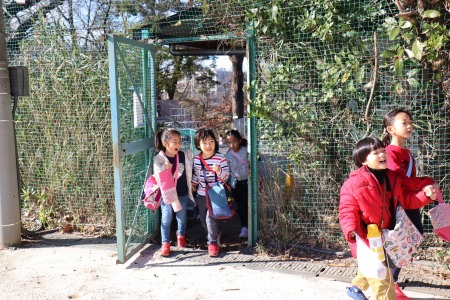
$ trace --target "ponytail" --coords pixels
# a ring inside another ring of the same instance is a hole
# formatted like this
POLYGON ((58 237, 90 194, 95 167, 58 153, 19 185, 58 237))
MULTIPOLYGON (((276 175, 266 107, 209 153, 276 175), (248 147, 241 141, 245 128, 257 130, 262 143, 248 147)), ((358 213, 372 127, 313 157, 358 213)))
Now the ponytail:
POLYGON ((248 142, 246 138, 241 138, 241 146, 246 147, 248 146, 248 142))
POLYGON ((389 133, 388 134, 386 127, 383 131, 382 138, 381 140, 385 147, 388 147, 386 146, 390 145, 391 141, 391 137, 389 133))
POLYGON ((161 131, 158 131, 155 137, 155 149, 158 151, 156 152, 165 151, 165 147, 163 146, 162 139, 162 134, 164 130, 159 130, 161 131))

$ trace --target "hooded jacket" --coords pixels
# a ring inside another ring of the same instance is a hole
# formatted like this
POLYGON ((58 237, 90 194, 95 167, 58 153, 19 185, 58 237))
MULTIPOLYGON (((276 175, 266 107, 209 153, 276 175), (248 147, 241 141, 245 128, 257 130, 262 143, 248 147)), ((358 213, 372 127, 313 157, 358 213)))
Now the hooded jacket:
POLYGON ((349 233, 355 231, 368 245, 367 234, 367 224, 377 224, 380 229, 391 228, 392 216, 391 212, 395 212, 399 204, 405 209, 415 209, 420 208, 432 202, 432 200, 426 196, 422 190, 425 186, 435 183, 430 177, 420 177, 408 178, 388 169, 386 171, 386 176, 392 191, 386 191, 366 165, 360 168, 352 172, 342 186, 340 194, 339 217, 340 224, 345 238, 349 244, 353 255, 356 259, 356 239, 350 238, 349 233), (382 200, 384 194, 384 203, 382 200))

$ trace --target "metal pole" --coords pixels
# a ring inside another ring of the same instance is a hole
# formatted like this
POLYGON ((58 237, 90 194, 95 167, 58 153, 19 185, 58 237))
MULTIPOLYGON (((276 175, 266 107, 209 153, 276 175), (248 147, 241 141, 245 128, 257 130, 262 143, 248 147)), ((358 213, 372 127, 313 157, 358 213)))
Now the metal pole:
MULTIPOLYGON (((7 54, 6 37, 3 14, 3 10, 1 10, 0 17, 0 142, 0 237, 0 247, 6 247, 20 244, 21 240, 20 207, 20 201, 18 193, 18 188, 16 162, 16 156, 14 136, 14 127, 12 115, 10 83, 7 54)), ((0 8, 2 8, 2 0, 0 0, 0 8)))
MULTIPOLYGON (((250 145, 249 151, 250 155, 250 172, 251 176, 249 194, 250 198, 249 225, 248 245, 251 247, 255 247, 257 242, 258 222, 258 163, 257 154, 258 150, 257 148, 258 144, 257 139, 257 121, 255 116, 248 117, 248 128, 247 128, 250 145)), ((256 40, 253 29, 253 23, 249 23, 247 32, 248 36, 246 40, 247 48, 247 59, 248 67, 247 82, 249 87, 251 88, 256 79, 256 40)), ((256 89, 254 85, 249 94, 250 104, 256 97, 256 89)), ((248 108, 248 115, 250 115, 253 110, 253 106, 251 103, 248 108)))

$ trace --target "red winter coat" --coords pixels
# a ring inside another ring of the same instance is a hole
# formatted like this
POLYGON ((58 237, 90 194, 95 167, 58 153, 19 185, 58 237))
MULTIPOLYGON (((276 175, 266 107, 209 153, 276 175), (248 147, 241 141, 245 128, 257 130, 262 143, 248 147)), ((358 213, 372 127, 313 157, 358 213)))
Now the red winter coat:
POLYGON ((432 202, 432 200, 426 196, 422 190, 425 186, 435 183, 430 177, 418 177, 410 178, 400 175, 393 171, 388 169, 386 173, 391 187, 391 192, 386 191, 385 196, 386 207, 383 209, 382 197, 383 193, 383 188, 373 173, 365 166, 364 166, 352 172, 341 188, 339 211, 339 221, 345 237, 349 244, 353 255, 356 259, 356 240, 349 237, 349 233, 355 231, 368 245, 367 234, 367 224, 377 224, 380 228, 383 213, 383 223, 382 228, 389 228, 392 217, 390 213, 390 197, 393 192, 393 203, 394 207, 392 211, 396 211, 399 202, 404 209, 415 209, 420 208, 432 202))

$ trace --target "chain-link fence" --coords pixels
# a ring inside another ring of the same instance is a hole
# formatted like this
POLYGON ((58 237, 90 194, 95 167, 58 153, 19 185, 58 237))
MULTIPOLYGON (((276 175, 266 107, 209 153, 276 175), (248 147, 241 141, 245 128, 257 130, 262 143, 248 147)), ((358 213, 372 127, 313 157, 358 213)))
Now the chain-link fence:
MULTIPOLYGON (((22 201, 25 206, 31 201, 39 201, 41 217, 50 214, 48 220, 73 222, 80 227, 98 227, 110 234, 114 227, 112 165, 108 88, 108 77, 105 33, 114 32, 156 43, 194 42, 214 40, 217 48, 242 47, 250 28, 256 36, 257 49, 255 81, 247 88, 256 89, 256 96, 251 103, 251 112, 257 119, 259 169, 258 216, 261 243, 275 242, 281 248, 301 241, 327 248, 345 247, 338 222, 339 188, 352 169, 351 154, 354 143, 366 135, 382 136, 382 118, 390 108, 401 106, 411 110, 415 125, 415 131, 407 146, 416 158, 419 175, 429 175, 439 182, 444 193, 448 194, 448 78, 448 29, 443 21, 448 14, 446 1, 431 1, 418 8, 416 2, 365 0, 273 1, 191 1, 179 4, 175 1, 131 2, 74 1, 70 0, 45 6, 42 2, 29 2, 26 8, 12 2, 4 2, 8 32, 10 65, 27 65, 30 71, 31 96, 20 100, 16 116, 22 186, 25 191, 22 201), (27 10, 36 14, 25 23, 20 12, 27 10)), ((429 244, 436 242, 425 208, 423 216, 429 244)))

